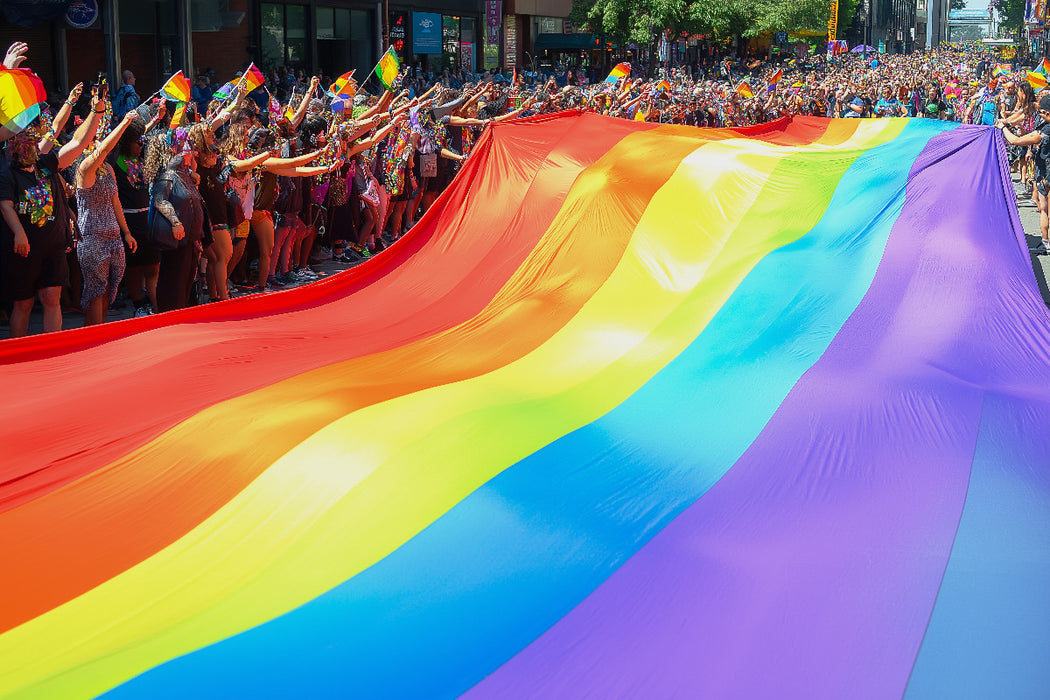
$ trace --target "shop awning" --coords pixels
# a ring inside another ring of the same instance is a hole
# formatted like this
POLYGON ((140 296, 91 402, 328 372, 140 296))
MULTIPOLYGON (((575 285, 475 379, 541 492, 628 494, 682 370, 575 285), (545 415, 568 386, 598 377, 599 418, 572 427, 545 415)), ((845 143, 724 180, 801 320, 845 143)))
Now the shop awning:
POLYGON ((599 48, 598 35, 587 33, 570 34, 542 33, 536 36, 534 47, 536 51, 547 50, 587 50, 599 48))

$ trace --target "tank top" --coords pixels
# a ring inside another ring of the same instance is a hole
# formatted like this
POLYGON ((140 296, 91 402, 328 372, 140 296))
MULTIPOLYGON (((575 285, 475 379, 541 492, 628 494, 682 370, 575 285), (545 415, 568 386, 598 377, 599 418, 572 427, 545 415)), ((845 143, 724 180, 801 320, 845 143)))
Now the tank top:
POLYGON ((112 169, 108 164, 103 164, 96 177, 94 185, 89 188, 77 188, 76 194, 78 217, 78 224, 81 234, 86 238, 92 237, 110 239, 120 237, 120 229, 114 212, 113 199, 117 192, 117 186, 112 169))

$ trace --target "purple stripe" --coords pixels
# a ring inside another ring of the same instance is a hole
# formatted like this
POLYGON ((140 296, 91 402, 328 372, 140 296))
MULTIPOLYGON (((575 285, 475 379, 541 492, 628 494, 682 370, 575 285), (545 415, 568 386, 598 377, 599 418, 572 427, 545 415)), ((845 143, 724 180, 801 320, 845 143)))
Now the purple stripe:
POLYGON ((989 167, 999 156, 991 129, 963 128, 934 137, 916 161, 909 179, 906 199, 869 292, 816 365, 799 382, 750 449, 711 491, 674 521, 567 616, 470 692, 483 697, 901 697, 935 600, 962 510, 980 417, 988 345, 972 341, 983 319, 970 316, 981 305, 979 280, 990 271, 1008 275, 1026 263, 1015 243, 1006 239, 991 261, 982 249, 994 230, 1005 238, 1012 225, 999 168, 989 167))

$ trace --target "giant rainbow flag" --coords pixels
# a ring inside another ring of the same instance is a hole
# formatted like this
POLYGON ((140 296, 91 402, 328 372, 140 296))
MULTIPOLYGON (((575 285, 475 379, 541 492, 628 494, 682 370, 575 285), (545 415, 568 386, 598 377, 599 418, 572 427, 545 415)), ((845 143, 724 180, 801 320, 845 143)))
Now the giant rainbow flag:
POLYGON ((1016 214, 1001 139, 993 129, 926 120, 785 120, 757 128, 715 131, 566 113, 490 127, 450 189, 401 243, 364 265, 307 288, 0 344, 0 432, 0 696, 16 698, 446 698, 585 698, 1039 698, 1050 677, 1050 313, 1040 299, 1016 214))

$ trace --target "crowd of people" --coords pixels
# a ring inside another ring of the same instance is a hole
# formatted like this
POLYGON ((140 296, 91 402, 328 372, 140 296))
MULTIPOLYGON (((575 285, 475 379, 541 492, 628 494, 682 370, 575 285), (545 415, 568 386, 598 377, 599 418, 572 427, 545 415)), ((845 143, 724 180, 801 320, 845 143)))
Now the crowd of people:
MULTIPOLYGON (((387 89, 366 90, 351 81, 341 97, 327 89, 330 80, 277 67, 251 94, 237 76, 217 90, 210 70, 198 75, 187 104, 138 97, 133 71, 125 71, 112 95, 104 79, 75 87, 62 102, 7 140, 0 163, 0 286, 12 338, 26 334, 36 298, 42 303, 44 331, 61 330, 64 310, 80 310, 87 325, 103 322, 119 291, 128 297, 138 316, 311 282, 318 277, 310 262, 328 258, 341 265, 353 265, 376 255, 403 236, 452 181, 488 123, 574 109, 637 120, 711 127, 744 127, 792 115, 850 118, 916 117, 1002 127, 1017 169, 1042 214, 1042 252, 1050 251, 1047 235, 1046 160, 1050 155, 1050 95, 1038 99, 1022 68, 976 47, 945 47, 934 51, 903 55, 844 54, 739 64, 726 59, 704 66, 667 69, 647 79, 634 74, 594 82, 572 70, 563 76, 509 73, 428 75, 415 68, 403 69, 387 89)), ((27 60, 28 46, 16 42, 3 59, 9 69, 27 60)))

